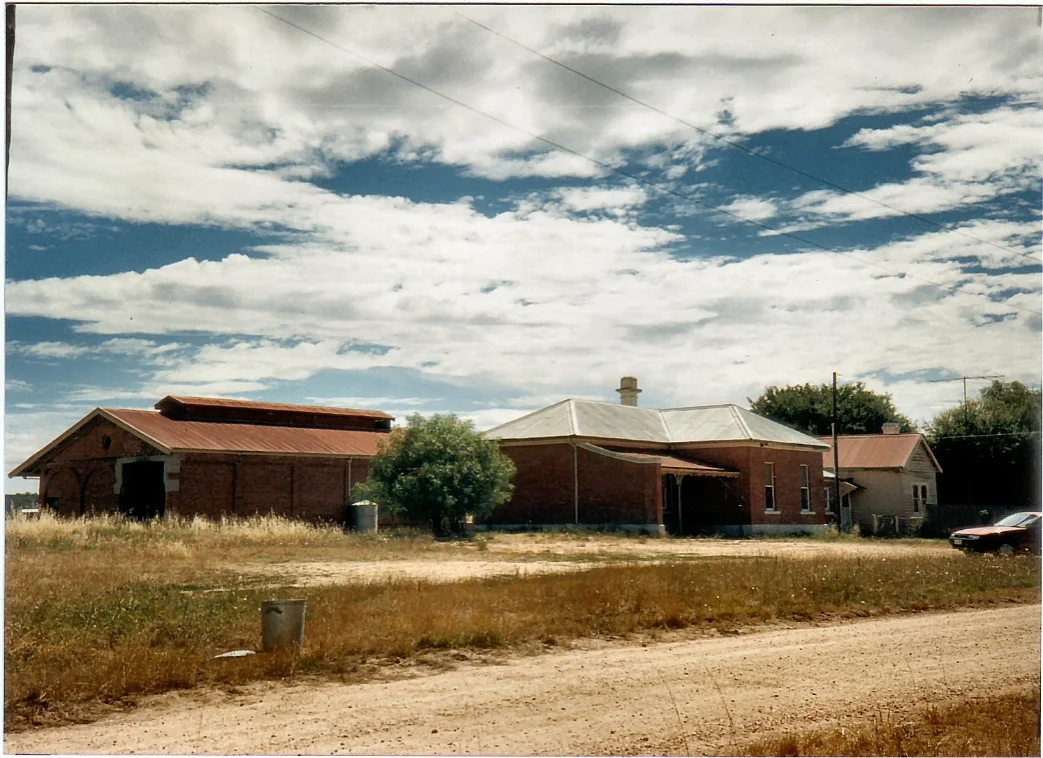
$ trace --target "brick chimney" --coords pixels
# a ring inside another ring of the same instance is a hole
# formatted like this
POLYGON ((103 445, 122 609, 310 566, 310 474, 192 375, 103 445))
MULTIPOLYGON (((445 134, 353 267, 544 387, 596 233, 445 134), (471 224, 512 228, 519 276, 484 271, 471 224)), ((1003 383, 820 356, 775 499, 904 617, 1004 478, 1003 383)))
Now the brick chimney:
POLYGON ((636 407, 638 404, 638 394, 643 391, 637 387, 637 377, 625 376, 620 379, 620 387, 615 390, 620 394, 622 405, 636 407))
POLYGON ((885 435, 894 435, 900 433, 900 424, 893 422, 885 422, 882 427, 882 433, 885 435))

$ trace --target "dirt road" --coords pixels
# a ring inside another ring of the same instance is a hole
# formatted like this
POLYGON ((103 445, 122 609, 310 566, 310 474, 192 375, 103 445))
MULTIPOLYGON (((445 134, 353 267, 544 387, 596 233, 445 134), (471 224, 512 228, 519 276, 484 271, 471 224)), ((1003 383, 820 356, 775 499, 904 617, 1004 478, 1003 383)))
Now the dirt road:
POLYGON ((466 665, 444 673, 382 684, 258 685, 239 695, 178 694, 165 696, 149 707, 91 724, 6 736, 5 751, 42 753, 399 754, 641 754, 726 753, 745 741, 781 728, 799 729, 832 723, 852 723, 882 711, 903 712, 930 702, 999 692, 1039 682, 1040 606, 1017 607, 897 617, 826 626, 809 626, 651 645, 604 644, 511 660, 503 665, 466 665))

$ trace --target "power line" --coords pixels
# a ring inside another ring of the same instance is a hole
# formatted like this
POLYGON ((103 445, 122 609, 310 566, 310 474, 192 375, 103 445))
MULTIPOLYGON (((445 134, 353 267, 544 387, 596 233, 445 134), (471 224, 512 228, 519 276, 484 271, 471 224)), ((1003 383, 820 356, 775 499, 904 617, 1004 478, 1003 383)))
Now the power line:
POLYGON ((997 433, 985 434, 961 435, 953 435, 941 436, 934 438, 935 440, 948 439, 990 438, 997 437, 1022 436, 1032 436, 1039 435, 1041 431, 1025 431, 1023 432, 997 433))
MULTIPOLYGON (((750 224, 832 254, 842 255, 865 265, 876 267, 891 274, 918 280, 954 294, 979 296, 994 301, 985 293, 963 291, 931 280, 870 261, 839 250, 835 250, 797 235, 739 215, 701 200, 695 197, 641 178, 602 161, 510 123, 496 116, 479 109, 349 49, 315 32, 259 6, 252 6, 257 10, 305 34, 321 41, 365 63, 433 94, 458 106, 561 151, 573 155, 626 178, 633 182, 702 206, 717 212, 730 216, 744 223, 750 224)), ((1043 312, 1025 308, 1005 302, 1002 307, 1043 316, 1043 312)))
POLYGON ((1028 258, 1037 263, 1043 262, 1029 253, 1022 252, 1009 247, 982 239, 957 229, 951 229, 922 215, 902 210, 882 201, 877 200, 857 191, 853 190, 751 149, 739 143, 717 134, 658 108, 526 45, 458 11, 454 11, 457 16, 490 33, 586 80, 634 103, 741 151, 748 155, 762 160, 807 178, 897 213, 943 230, 952 231, 977 242, 1028 258))

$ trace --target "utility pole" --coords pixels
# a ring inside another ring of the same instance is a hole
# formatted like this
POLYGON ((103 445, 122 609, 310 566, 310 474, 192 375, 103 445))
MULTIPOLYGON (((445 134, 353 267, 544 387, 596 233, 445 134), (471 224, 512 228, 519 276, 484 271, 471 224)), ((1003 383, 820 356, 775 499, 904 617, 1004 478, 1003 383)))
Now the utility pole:
POLYGON ((11 133, 11 95, 13 71, 15 36, 15 4, 7 4, 6 9, 6 88, 5 133, 5 205, 7 199, 11 133))
POLYGON ((935 383, 957 381, 962 380, 963 386, 963 393, 964 403, 968 402, 967 379, 999 379, 1004 377, 1004 375, 978 375, 976 376, 965 376, 946 379, 930 380, 930 383, 935 383))
POLYGON ((834 499, 837 517, 838 531, 842 530, 843 526, 842 511, 840 495, 840 477, 838 443, 838 407, 837 384, 837 372, 833 372, 832 379, 832 441, 834 469, 834 499))

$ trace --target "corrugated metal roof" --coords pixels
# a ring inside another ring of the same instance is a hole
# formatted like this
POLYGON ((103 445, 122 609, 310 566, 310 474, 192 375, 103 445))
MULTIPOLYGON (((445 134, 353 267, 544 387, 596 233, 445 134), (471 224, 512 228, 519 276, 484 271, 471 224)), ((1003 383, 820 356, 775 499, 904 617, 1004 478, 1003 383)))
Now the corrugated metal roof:
MULTIPOLYGON (((917 447, 923 440, 923 435, 916 433, 902 434, 842 435, 838 436, 838 457, 841 470, 848 468, 879 469, 896 469, 904 467, 917 447)), ((834 466, 832 447, 823 452, 823 465, 831 470, 834 466)), ((931 451, 924 440, 924 444, 929 457, 936 467, 940 469, 931 451)), ((820 437, 827 445, 831 445, 831 437, 820 437)))
POLYGON ((51 452, 70 439, 95 419, 104 419, 134 434, 165 453, 194 452, 351 457, 369 457, 377 454, 379 442, 387 438, 390 432, 328 429, 219 422, 173 420, 156 411, 96 408, 9 473, 10 477, 40 475, 40 466, 51 452))
POLYGON ((513 440, 576 437, 662 443, 666 444, 735 441, 747 441, 790 444, 816 448, 829 448, 814 438, 757 415, 739 406, 725 405, 659 410, 586 400, 569 399, 488 430, 485 434, 492 439, 513 440))
POLYGON ((155 411, 105 409, 107 414, 160 447, 173 452, 216 452, 259 453, 290 455, 369 456, 376 455, 378 443, 388 437, 387 432, 311 428, 216 422, 172 420, 155 411))
POLYGON ((654 409, 578 400, 570 400, 572 407, 578 435, 596 438, 623 438, 635 441, 661 442, 667 439, 669 435, 661 413, 654 409))
POLYGON ((189 407, 225 408, 290 413, 393 419, 394 417, 382 411, 268 402, 192 396, 167 396, 155 404, 157 408, 170 401, 189 407))

